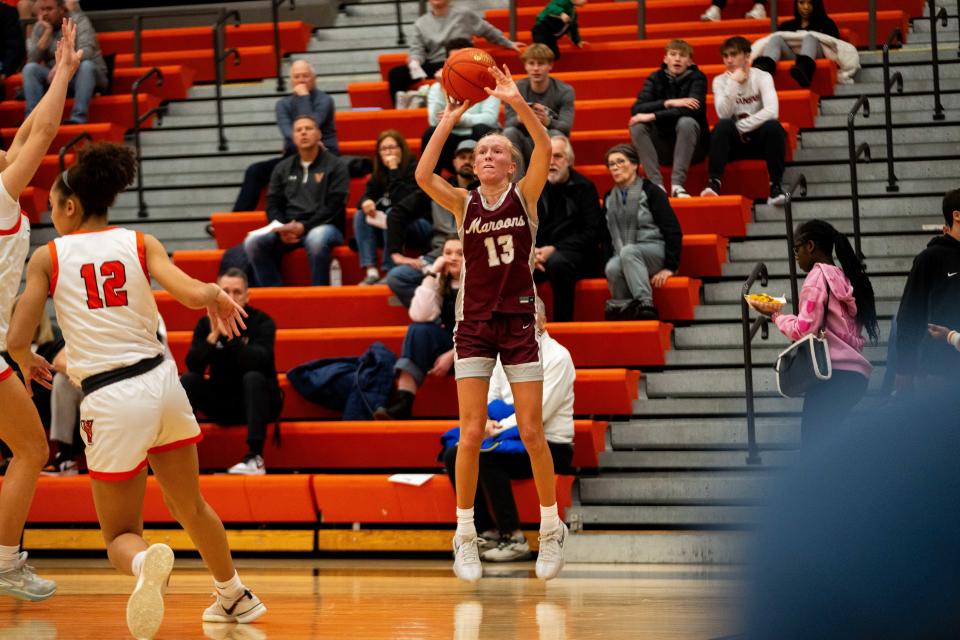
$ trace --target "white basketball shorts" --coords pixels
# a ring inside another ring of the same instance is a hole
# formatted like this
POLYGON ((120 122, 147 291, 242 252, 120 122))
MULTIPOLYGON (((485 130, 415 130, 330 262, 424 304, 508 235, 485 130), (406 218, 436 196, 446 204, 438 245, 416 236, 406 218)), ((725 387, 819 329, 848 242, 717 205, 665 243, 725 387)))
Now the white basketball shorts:
POLYGON ((86 445, 86 459, 91 478, 98 480, 121 481, 134 477, 147 465, 147 454, 160 453, 199 442, 203 437, 186 394, 179 380, 175 363, 166 359, 162 364, 143 374, 102 387, 85 396, 81 403, 81 434, 86 445))

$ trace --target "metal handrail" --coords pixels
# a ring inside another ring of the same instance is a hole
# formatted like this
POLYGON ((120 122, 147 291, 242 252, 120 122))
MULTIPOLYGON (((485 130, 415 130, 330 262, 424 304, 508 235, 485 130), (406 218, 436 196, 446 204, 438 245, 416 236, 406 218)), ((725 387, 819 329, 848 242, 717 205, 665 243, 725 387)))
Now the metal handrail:
POLYGON ((939 121, 945 119, 944 109, 941 102, 941 97, 939 69, 938 43, 937 28, 937 19, 941 20, 941 25, 945 28, 948 24, 948 16, 945 8, 941 7, 939 11, 935 11, 935 0, 927 0, 929 12, 933 73, 934 99, 934 112, 933 119, 939 121))
POLYGON ((160 113, 157 108, 152 109, 142 116, 139 113, 139 93, 141 85, 151 77, 155 77, 156 86, 163 86, 163 73, 158 67, 152 67, 132 84, 131 90, 134 130, 134 138, 137 166, 136 174, 138 201, 138 217, 148 217, 148 212, 144 197, 140 133, 142 124, 154 115, 160 113))
POLYGON ((143 20, 164 19, 168 19, 172 16, 198 16, 207 15, 214 16, 220 14, 220 10, 204 9, 196 8, 198 9, 179 9, 175 11, 164 11, 152 13, 147 13, 139 12, 133 17, 134 27, 134 67, 141 67, 142 40, 143 20))
POLYGON ((786 189, 785 194, 784 211, 786 230, 788 270, 789 274, 792 306, 796 314, 799 308, 798 285, 798 277, 794 255, 794 230, 792 206, 795 192, 799 191, 800 197, 805 197, 807 193, 807 181, 805 175, 801 173, 793 184, 786 189))
POLYGON ((870 116, 869 100, 866 95, 860 95, 847 117, 848 145, 848 153, 851 185, 854 243, 856 253, 859 259, 864 259, 861 250, 859 192, 856 163, 861 155, 865 155, 866 161, 870 163, 871 157, 869 145, 865 142, 858 146, 855 142, 855 136, 854 121, 857 114, 862 109, 863 115, 866 119, 870 116))
POLYGON ((868 5, 868 50, 872 51, 876 51, 877 25, 877 4, 876 0, 869 0, 868 5))
POLYGON ((768 3, 769 11, 769 16, 771 23, 771 32, 775 32, 779 30, 778 17, 778 2, 772 1, 768 3))
POLYGON ((902 46, 903 36, 899 28, 895 28, 888 36, 882 49, 883 61, 883 73, 885 120, 887 179, 886 192, 899 192, 898 180, 894 172, 892 129, 891 89, 896 82, 898 94, 903 94, 903 77, 901 72, 895 72, 891 77, 889 69, 889 50, 892 45, 902 46))
POLYGON ((640 41, 646 38, 646 11, 645 0, 637 0, 637 37, 640 41))
POLYGON ((71 139, 60 148, 58 153, 59 159, 59 168, 61 173, 66 170, 65 156, 69 149, 76 145, 83 140, 93 142, 93 138, 89 132, 83 131, 71 139))
POLYGON ((746 459, 747 464, 754 465, 762 464, 756 439, 754 396, 752 368, 752 341, 758 331, 761 331, 761 338, 766 341, 769 337, 768 318, 761 314, 751 323, 749 318, 750 314, 750 307, 746 301, 746 297, 750 292, 752 285, 759 279, 763 287, 768 285, 768 271, 766 265, 762 262, 758 262, 754 267, 750 275, 742 286, 740 303, 741 309, 745 386, 745 396, 747 420, 747 441, 748 455, 746 459))
POLYGON ((512 42, 517 42, 517 4, 516 0, 509 0, 509 35, 512 42))
POLYGON ((233 19, 236 27, 240 25, 240 14, 238 10, 232 10, 228 11, 224 9, 220 13, 212 28, 214 56, 215 83, 215 97, 217 121, 218 145, 218 151, 228 151, 228 145, 224 132, 222 104, 222 86, 224 78, 223 64, 229 56, 234 56, 234 66, 240 65, 240 54, 236 48, 225 49, 225 42, 224 29, 227 21, 233 19))
MULTIPOLYGON (((288 0, 271 0, 274 44, 275 64, 275 69, 277 81, 277 92, 285 92, 285 81, 282 70, 282 56, 280 40, 279 19, 279 7, 288 0)), ((402 29, 400 29, 399 0, 398 1, 398 30, 400 30, 400 39, 403 39, 402 29)), ((295 0, 289 0, 290 7, 288 8, 292 11, 296 9, 295 0)), ((405 43, 399 40, 397 45, 402 45, 405 43)))
POLYGON ((407 46, 406 38, 402 26, 402 11, 401 0, 394 0, 395 7, 397 30, 398 34, 397 41, 397 46, 407 46))

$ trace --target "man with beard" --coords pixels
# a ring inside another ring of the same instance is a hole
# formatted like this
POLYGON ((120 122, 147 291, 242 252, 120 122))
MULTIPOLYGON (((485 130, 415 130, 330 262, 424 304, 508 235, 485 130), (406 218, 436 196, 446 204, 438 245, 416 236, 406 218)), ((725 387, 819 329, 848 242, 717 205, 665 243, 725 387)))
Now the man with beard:
MULTIPOLYGON (((456 223, 452 214, 432 200, 421 191, 420 196, 409 207, 405 206, 409 199, 391 208, 388 215, 386 247, 396 266, 387 273, 387 284, 403 305, 409 308, 412 298, 426 271, 441 254, 444 243, 448 237, 457 235, 456 223), (418 217, 429 209, 433 229, 428 252, 419 258, 404 256, 405 236, 409 222, 418 217)), ((454 175, 447 179, 453 186, 471 190, 477 185, 473 167, 475 140, 467 139, 461 141, 456 147, 453 160, 454 175)))
POLYGON ((552 151, 547 183, 538 203, 539 224, 536 241, 534 274, 536 282, 549 281, 553 292, 553 321, 573 321, 575 287, 578 280, 589 275, 595 266, 602 226, 604 222, 597 191, 592 182, 573 169, 574 153, 569 139, 563 135, 555 135, 551 137, 552 151))

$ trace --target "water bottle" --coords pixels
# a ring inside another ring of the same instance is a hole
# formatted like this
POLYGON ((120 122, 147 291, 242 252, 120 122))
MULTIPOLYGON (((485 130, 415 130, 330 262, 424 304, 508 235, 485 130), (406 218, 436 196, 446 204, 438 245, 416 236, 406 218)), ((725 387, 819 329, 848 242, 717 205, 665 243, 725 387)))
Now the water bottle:
POLYGON ((330 286, 342 286, 342 270, 338 259, 334 258, 331 262, 330 271, 330 286))

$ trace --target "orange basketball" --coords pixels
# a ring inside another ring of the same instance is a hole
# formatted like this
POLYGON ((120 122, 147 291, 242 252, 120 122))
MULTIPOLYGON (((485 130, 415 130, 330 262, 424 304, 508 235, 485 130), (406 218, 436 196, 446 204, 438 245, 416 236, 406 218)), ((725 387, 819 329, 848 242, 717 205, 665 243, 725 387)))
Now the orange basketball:
POLYGON ((487 98, 485 87, 493 89, 497 84, 487 68, 497 64, 492 56, 485 51, 475 48, 467 48, 454 51, 446 61, 443 70, 441 82, 448 96, 459 102, 467 100, 474 104, 487 98))

